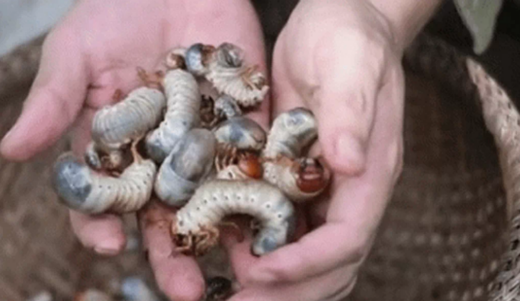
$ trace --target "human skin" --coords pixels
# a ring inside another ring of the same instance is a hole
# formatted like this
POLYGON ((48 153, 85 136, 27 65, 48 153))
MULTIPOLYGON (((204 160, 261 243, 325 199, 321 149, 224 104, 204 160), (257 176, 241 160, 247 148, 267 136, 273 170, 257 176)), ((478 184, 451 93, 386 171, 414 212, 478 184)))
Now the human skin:
MULTIPOLYGON (((23 108, 23 112, 12 129, 3 139, 0 145, 0 153, 8 160, 25 161, 51 146, 68 130, 72 131, 72 149, 81 156, 90 138, 90 125, 95 111, 103 106, 112 102, 112 96, 116 89, 121 89, 125 94, 142 84, 137 77, 136 66, 152 72, 160 66, 169 49, 179 46, 187 46, 199 42, 217 45, 223 42, 230 42, 244 49, 247 64, 258 64, 261 70, 265 71, 264 45, 260 25, 252 5, 245 0, 211 0, 203 1, 181 0, 131 0, 125 1, 79 0, 72 9, 50 33, 44 42, 40 68, 23 108)), ((143 233, 151 264, 160 288, 173 300, 198 300, 203 293, 204 283, 200 270, 192 258, 175 253, 168 229, 162 222, 144 224, 143 233)), ((84 245, 104 255, 115 255, 123 250, 126 242, 121 219, 114 215, 89 216, 71 211, 70 217, 73 230, 84 245)), ((172 213, 163 208, 154 206, 147 208, 146 220, 159 220, 172 213)), ((268 121, 269 100, 265 100, 260 112, 249 115, 266 128, 268 121)))
POLYGON ((328 301, 341 300, 350 293, 356 282, 357 274, 371 247, 380 222, 402 168, 403 144, 402 130, 404 93, 404 83, 401 62, 403 51, 432 15, 442 1, 328 0, 301 0, 279 36, 275 46, 272 71, 273 98, 273 116, 295 107, 303 106, 311 109, 317 118, 319 139, 315 151, 322 154, 335 175, 329 193, 313 206, 302 208, 304 220, 298 240, 260 258, 251 257, 249 250, 250 241, 241 242, 226 239, 235 267, 235 271, 243 288, 231 301, 262 300, 328 301))
MULTIPOLYGON (((277 41, 273 63, 274 115, 297 106, 305 106, 311 109, 318 119, 319 137, 317 151, 322 153, 335 174, 330 194, 307 211, 299 229, 300 239, 260 259, 250 256, 250 240, 239 243, 229 236, 224 240, 231 253, 233 266, 243 288, 232 300, 339 300, 348 294, 355 283, 357 272, 370 248, 380 220, 401 169, 402 144, 403 77, 400 62, 403 49, 429 18, 440 1, 384 0, 301 0, 277 41)), ((135 74, 135 65, 150 69, 158 65, 161 58, 170 47, 201 41, 206 43, 233 42, 244 48, 249 60, 264 66, 263 47, 259 25, 250 4, 244 0, 183 1, 179 0, 127 1, 123 7, 102 0, 83 0, 54 30, 45 43, 41 67, 19 121, 0 145, 2 155, 13 160, 26 160, 51 145, 74 123, 74 148, 78 153, 84 149, 92 116, 96 109, 109 102, 115 89, 120 88, 126 92, 138 84, 135 74)), ((141 219, 150 261, 162 290, 173 300, 198 300, 203 291, 203 281, 195 262, 189 258, 173 252, 167 226, 162 221, 172 213, 155 204, 148 208, 141 219)), ((71 212, 71 222, 76 233, 84 244, 104 254, 115 254, 121 251, 125 242, 121 222, 116 216, 107 215, 95 218, 71 212)), ((266 125, 268 104, 255 119, 266 125)))

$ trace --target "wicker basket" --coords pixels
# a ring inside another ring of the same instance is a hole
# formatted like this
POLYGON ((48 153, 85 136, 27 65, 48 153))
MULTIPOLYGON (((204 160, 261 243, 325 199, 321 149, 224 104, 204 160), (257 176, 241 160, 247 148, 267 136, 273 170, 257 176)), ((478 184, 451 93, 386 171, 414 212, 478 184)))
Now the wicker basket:
MULTIPOLYGON (((114 258, 104 258, 96 255, 82 247, 72 233, 66 208, 58 203, 55 195, 50 188, 49 175, 49 167, 60 153, 68 148, 68 139, 65 137, 49 150, 26 163, 12 163, 0 158, 0 301, 21 301, 42 291, 48 291, 58 300, 71 300, 76 292, 85 288, 96 288, 109 293, 116 293, 119 288, 119 282, 124 276, 137 275, 153 284, 148 265, 138 248, 114 258)), ((30 84, 37 70, 42 38, 38 38, 0 59, 0 136, 3 136, 14 123, 20 112, 30 84)), ((128 218, 128 236, 138 238, 135 222, 128 218)))
POLYGON ((405 55, 406 82, 405 129, 405 159, 404 170, 382 224, 374 248, 363 269, 357 286, 351 300, 463 300, 515 300, 520 297, 517 284, 518 267, 517 262, 517 196, 518 153, 517 148, 520 131, 517 111, 508 96, 488 74, 473 60, 461 54, 444 42, 427 36, 420 36, 405 55), (511 214, 515 218, 512 224, 507 223, 511 214))
MULTIPOLYGON (((516 232, 518 204, 515 184, 520 156, 517 151, 519 127, 517 111, 505 92, 474 62, 439 40, 421 36, 409 50, 405 60, 407 88, 405 127, 405 162, 403 174, 385 216, 373 250, 362 271, 356 287, 349 300, 490 300, 489 293, 498 300, 516 300, 509 296, 519 297, 516 275, 520 275, 517 264, 516 232)), ((67 140, 63 139, 55 147, 28 163, 18 164, 0 161, 0 242, 0 300, 21 300, 43 289, 52 291, 58 296, 57 300, 70 300, 74 292, 84 287, 93 286, 109 291, 114 290, 107 279, 119 279, 123 275, 136 272, 151 280, 150 272, 139 251, 108 259, 97 257, 81 247, 71 233, 66 210, 58 204, 48 185, 48 168, 57 155, 67 147, 67 140)), ((11 57, 0 59, 0 136, 10 127, 18 114, 29 83, 36 69, 39 48, 37 41, 25 49, 26 67, 15 69, 1 65, 20 58, 18 49, 11 57), (12 70, 29 70, 21 76, 12 70)))

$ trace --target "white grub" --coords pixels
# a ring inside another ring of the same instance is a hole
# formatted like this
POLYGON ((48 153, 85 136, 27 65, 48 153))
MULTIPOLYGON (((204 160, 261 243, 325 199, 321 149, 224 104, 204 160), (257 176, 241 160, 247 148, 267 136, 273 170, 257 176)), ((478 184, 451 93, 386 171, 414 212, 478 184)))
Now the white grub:
POLYGON ((61 155, 56 162, 53 169, 52 178, 52 185, 61 202, 70 208, 88 214, 97 214, 107 212, 119 213, 120 214, 138 211, 150 198, 153 187, 153 182, 156 172, 156 167, 153 161, 149 160, 137 159, 128 167, 123 172, 119 177, 114 177, 101 174, 92 170, 77 158, 70 151, 61 155))
POLYGON ((166 57, 165 62, 164 61, 165 65, 168 69, 173 69, 184 68, 185 66, 185 57, 187 50, 187 49, 180 47, 176 48, 174 48, 170 50, 166 57))
POLYGON ((125 98, 121 101, 113 105, 106 106, 97 111, 93 119, 92 126, 92 139, 96 144, 96 148, 108 151, 120 149, 124 145, 129 143, 134 139, 140 138, 150 130, 157 126, 161 119, 163 111, 166 105, 166 99, 164 94, 160 91, 156 89, 147 87, 141 87, 134 90, 125 98))
POLYGON ((210 130, 200 129, 193 129, 178 140, 172 151, 164 161, 159 169, 154 186, 154 190, 160 200, 171 206, 182 206, 192 196, 196 189, 208 176, 212 170, 216 149, 216 141, 210 130))
POLYGON ((202 76, 208 73, 209 71, 207 64, 208 59, 210 58, 215 49, 213 46, 200 43, 197 43, 192 45, 188 48, 184 54, 184 58, 186 69, 193 74, 198 77, 202 76))
POLYGON ((142 278, 138 277, 126 277, 122 282, 121 289, 121 293, 125 301, 159 301, 161 300, 158 296, 142 278))
POLYGON ((215 116, 222 117, 228 119, 242 115, 242 111, 236 100, 230 96, 226 95, 222 95, 215 100, 214 108, 214 112, 215 116))
POLYGON ((218 142, 225 145, 229 145, 240 150, 249 150, 260 151, 265 145, 267 138, 267 134, 261 126, 253 120, 244 116, 235 116, 221 123, 214 131, 215 136, 218 142))
POLYGON ((255 66, 244 66, 243 59, 242 50, 238 47, 229 43, 223 43, 214 51, 213 56, 208 65, 208 70, 205 74, 206 79, 213 84, 215 88, 219 93, 228 95, 235 99, 241 107, 253 107, 259 105, 264 99, 269 89, 266 79, 263 73, 257 70, 255 66))
POLYGON ((276 186, 289 196, 293 202, 302 202, 313 198, 322 192, 325 187, 328 180, 328 173, 317 161, 311 158, 302 157, 302 153, 314 142, 317 137, 317 126, 316 121, 313 115, 309 110, 302 108, 296 108, 279 115, 274 121, 268 136, 266 146, 262 153, 264 174, 264 180, 276 186))
POLYGON ((216 179, 205 183, 198 188, 193 196, 184 207, 179 210, 176 215, 176 221, 172 227, 172 232, 178 239, 178 243, 188 245, 195 244, 194 249, 202 252, 211 248, 216 242, 215 236, 219 237, 217 227, 220 221, 226 216, 234 214, 247 214, 256 219, 261 227, 259 233, 255 236, 252 247, 252 253, 258 256, 271 252, 285 244, 294 231, 296 218, 293 204, 279 189, 261 180, 233 181, 216 179), (213 233, 212 239, 204 240, 208 233, 213 233))
POLYGON ((191 129, 199 126, 200 122, 200 115, 201 97, 198 84, 193 75, 188 72, 181 69, 175 69, 167 72, 163 80, 163 85, 167 100, 167 107, 164 119, 160 124, 158 128, 148 134, 146 138, 146 149, 149 156, 157 163, 162 163, 171 151, 173 147, 182 136, 191 129))

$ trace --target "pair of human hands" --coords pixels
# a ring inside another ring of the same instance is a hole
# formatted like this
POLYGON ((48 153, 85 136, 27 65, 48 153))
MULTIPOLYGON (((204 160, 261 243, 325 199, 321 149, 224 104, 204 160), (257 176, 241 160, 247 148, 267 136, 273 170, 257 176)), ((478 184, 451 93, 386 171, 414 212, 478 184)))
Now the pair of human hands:
MULTIPOLYGON (((302 235, 297 241, 261 258, 250 255, 249 240, 240 242, 232 236, 224 237, 224 243, 230 254, 234 270, 243 289, 233 297, 233 301, 260 300, 340 300, 350 292, 355 282, 358 269, 369 251, 378 225, 401 169, 402 146, 403 78, 400 62, 403 47, 395 38, 388 20, 368 1, 301 0, 280 35, 275 47, 271 77, 272 95, 252 117, 267 129, 271 118, 286 110, 299 106, 309 107, 317 117, 319 138, 318 147, 335 174, 329 194, 321 200, 300 210, 302 235)), ((112 101, 112 95, 117 88, 127 93, 140 84, 136 75, 136 65, 150 71, 160 65, 166 52, 175 46, 184 46, 199 42, 217 45, 223 42, 230 42, 243 48, 248 62, 267 70, 261 28, 252 5, 247 0, 222 0, 200 1, 181 0, 125 1, 79 0, 75 7, 51 32, 44 43, 40 69, 18 121, 0 144, 1 153, 10 160, 26 160, 55 143, 67 129, 73 126, 73 151, 82 152, 89 140, 91 120, 96 110, 112 101)), ((198 300, 204 292, 204 281, 197 265, 192 258, 173 252, 173 245, 168 230, 159 223, 146 223, 143 234, 150 261, 160 288, 173 300, 198 300)), ((122 220, 114 215, 89 216, 70 211, 71 223, 76 234, 84 245, 102 254, 114 255, 123 250, 125 243, 122 220)), ((164 209, 153 207, 146 215, 152 220, 168 214, 164 209)))

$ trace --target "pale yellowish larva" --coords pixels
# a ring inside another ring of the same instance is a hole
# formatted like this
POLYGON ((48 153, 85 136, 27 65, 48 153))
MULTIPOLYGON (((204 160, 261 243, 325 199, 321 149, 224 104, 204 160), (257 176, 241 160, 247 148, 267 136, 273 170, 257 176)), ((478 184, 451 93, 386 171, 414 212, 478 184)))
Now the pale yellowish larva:
POLYGON ((214 131, 215 136, 219 144, 219 151, 216 156, 217 178, 233 180, 241 180, 262 177, 262 167, 258 156, 254 153, 259 153, 265 144, 267 135, 261 126, 253 120, 243 116, 237 116, 229 119, 220 124, 214 131))
POLYGON ((251 107, 259 105, 264 99, 269 89, 266 79, 263 73, 257 70, 256 66, 245 66, 243 63, 242 50, 236 46, 229 43, 223 43, 214 51, 213 56, 209 62, 205 77, 214 87, 219 93, 228 95, 235 99, 241 107, 251 107))
POLYGON ((155 163, 151 160, 145 160, 137 156, 135 161, 128 167, 123 172, 118 178, 96 173, 77 158, 70 151, 61 155, 56 162, 53 169, 52 178, 52 185, 61 202, 70 208, 88 214, 95 214, 107 212, 119 213, 119 214, 138 211, 150 198, 153 187, 153 182, 156 172, 156 168, 155 163))
POLYGON ((330 175, 317 159, 302 157, 302 152, 309 147, 314 142, 317 137, 317 126, 316 121, 311 111, 303 108, 296 108, 280 114, 274 121, 268 136, 266 145, 262 154, 264 174, 264 179, 268 182, 276 186, 289 196, 292 201, 298 202, 302 202, 313 198, 322 192, 328 183, 330 175))
POLYGON ((172 232, 175 241, 180 251, 192 252, 196 257, 204 254, 217 244, 219 235, 218 225, 224 217, 234 214, 246 214, 255 218, 259 223, 260 229, 254 240, 251 248, 254 255, 260 256, 273 251, 285 244, 294 232, 296 220, 294 207, 290 200, 276 187, 262 180, 255 180, 233 181, 216 179, 206 182, 200 186, 187 204, 176 213, 176 219, 172 226, 172 232))
POLYGON ((222 95, 216 99, 214 105, 214 113, 216 117, 229 119, 238 116, 242 115, 242 111, 236 100, 231 97, 227 95, 222 95))
POLYGON ((200 43, 196 43, 189 47, 185 52, 183 56, 185 61, 186 69, 190 72, 196 76, 202 76, 208 73, 208 62, 212 55, 215 49, 213 46, 200 43))
POLYGON ((205 129, 193 129, 180 138, 169 155, 163 162, 158 172, 154 186, 154 190, 159 199, 168 205, 181 207, 192 196, 196 189, 210 174, 212 170, 216 149, 216 140, 211 132, 205 129))
POLYGON ((140 138, 157 125, 161 119, 166 103, 165 95, 161 91, 157 89, 146 87, 141 87, 134 90, 125 98, 121 101, 113 105, 106 106, 97 111, 93 119, 92 126, 92 140, 96 143, 95 147, 107 152, 118 150, 125 144, 129 144, 132 140, 140 138))
POLYGON ((244 116, 235 116, 221 123, 214 131, 215 136, 218 142, 222 144, 229 145, 241 150, 249 150, 260 151, 265 145, 267 138, 267 134, 261 126, 253 120, 244 116))
POLYGON ((177 141, 189 130, 198 126, 200 122, 200 115, 201 97, 198 84, 193 75, 186 71, 181 69, 174 69, 167 72, 163 79, 163 85, 167 100, 167 107, 164 119, 160 124, 158 128, 148 134, 146 138, 146 149, 148 154, 155 162, 162 163, 169 154, 177 141))
POLYGON ((263 175, 263 171, 261 162, 259 157, 253 153, 246 152, 242 153, 236 154, 231 154, 227 158, 225 154, 221 158, 219 153, 217 156, 215 165, 217 170, 216 178, 220 179, 235 180, 261 179, 263 175))

